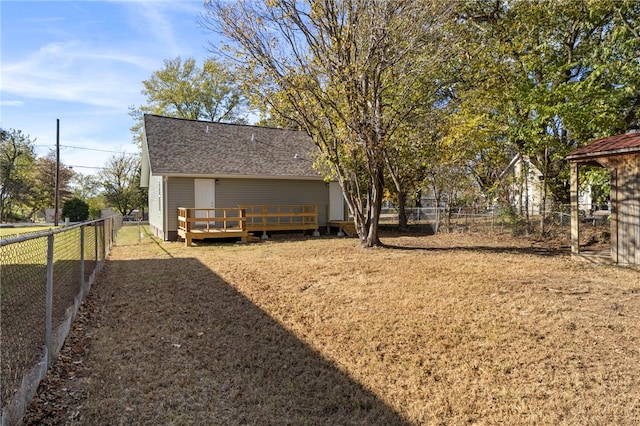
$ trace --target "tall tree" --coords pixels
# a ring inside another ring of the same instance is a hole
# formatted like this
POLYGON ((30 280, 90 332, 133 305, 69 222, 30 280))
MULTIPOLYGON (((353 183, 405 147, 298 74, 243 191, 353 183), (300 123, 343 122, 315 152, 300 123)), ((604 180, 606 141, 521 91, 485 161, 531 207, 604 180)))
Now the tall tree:
POLYGON ((223 48, 239 61, 238 74, 244 78, 243 83, 275 110, 307 131, 319 148, 327 175, 338 180, 355 223, 362 247, 380 246, 378 227, 383 197, 386 151, 399 127, 418 107, 416 92, 420 89, 422 71, 441 59, 446 42, 438 36, 442 22, 451 10, 449 3, 441 0, 427 1, 326 0, 311 2, 291 0, 239 1, 235 3, 213 0, 207 1, 203 24, 208 28, 227 37, 231 42, 223 48))
MULTIPOLYGON (((395 135, 393 143, 389 145, 385 152, 385 161, 387 166, 388 180, 388 189, 393 201, 398 209, 399 229, 406 229, 408 222, 406 208, 412 204, 417 205, 420 197, 425 187, 425 180, 430 176, 436 165, 435 161, 444 161, 444 159, 433 155, 443 141, 442 126, 444 120, 443 116, 444 110, 434 110, 430 117, 426 114, 421 114, 419 123, 408 123, 402 126, 395 135)), ((433 109, 431 104, 428 109, 433 109)))
POLYGON ((457 30, 464 32, 468 51, 467 61, 459 63, 461 78, 456 88, 461 104, 454 119, 463 124, 458 128, 472 131, 458 133, 462 137, 472 135, 478 128, 487 134, 486 142, 498 142, 505 151, 528 158, 542 173, 545 184, 554 202, 567 203, 568 170, 564 158, 567 152, 588 142, 595 137, 624 132, 638 117, 640 66, 638 59, 639 41, 636 37, 638 2, 584 1, 517 0, 508 2, 479 0, 460 4, 457 30))
POLYGON ((72 198, 72 191, 70 185, 74 175, 73 170, 56 160, 56 153, 50 150, 47 156, 38 158, 35 163, 34 186, 30 194, 30 198, 31 216, 46 209, 55 207, 56 193, 56 169, 59 169, 58 200, 60 209, 66 200, 72 198))
MULTIPOLYGON (((452 53, 448 51, 447 60, 434 63, 420 69, 420 87, 413 93, 415 108, 400 125, 391 142, 385 150, 385 159, 389 179, 386 179, 389 192, 397 197, 393 200, 397 203, 400 229, 407 227, 407 217, 405 209, 408 203, 417 203, 424 187, 424 183, 428 170, 433 169, 434 153, 443 142, 447 130, 446 125, 453 103, 451 96, 450 87, 456 76, 449 74, 448 63, 452 53)), ((423 52, 430 58, 439 56, 435 50, 427 50, 423 52)), ((438 36, 437 46, 445 45, 444 32, 438 36)), ((425 34, 424 37, 436 38, 434 34, 425 34)), ((454 37, 449 37, 450 42, 454 37)))
POLYGON ((137 208, 141 207, 141 201, 139 195, 139 177, 140 161, 139 157, 124 153, 114 154, 107 162, 100 173, 106 204, 115 208, 121 215, 130 215, 137 208))
POLYGON ((90 199, 99 196, 102 185, 98 176, 89 174, 85 175, 80 173, 75 173, 72 180, 73 196, 86 202, 90 199))
POLYGON ((106 208, 103 194, 101 193, 102 187, 99 176, 87 174, 75 173, 72 184, 73 188, 73 196, 87 203, 89 207, 89 219, 95 219, 100 218, 102 209, 106 208))
POLYGON ((131 130, 137 143, 141 143, 142 131, 142 118, 144 114, 154 114, 187 119, 241 123, 246 123, 246 97, 240 87, 236 82, 233 74, 221 63, 213 59, 206 60, 201 68, 197 66, 195 59, 189 58, 183 61, 180 57, 170 60, 166 60, 163 68, 153 73, 149 79, 143 81, 144 89, 141 93, 147 96, 147 104, 139 107, 129 107, 130 115, 136 122, 131 130))
POLYGON ((32 173, 32 167, 35 160, 34 143, 29 136, 24 134, 20 131, 11 129, 7 130, 0 128, 0 222, 4 222, 10 219, 12 215, 14 207, 22 206, 28 202, 28 196, 33 186, 32 173))

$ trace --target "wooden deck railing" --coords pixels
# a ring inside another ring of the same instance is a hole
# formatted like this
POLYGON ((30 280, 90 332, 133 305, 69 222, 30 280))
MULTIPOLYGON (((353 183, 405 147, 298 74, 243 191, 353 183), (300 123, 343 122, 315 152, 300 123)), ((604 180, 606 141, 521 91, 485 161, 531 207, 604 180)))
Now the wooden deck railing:
POLYGON ((318 209, 317 205, 272 205, 261 204, 257 205, 240 205, 239 208, 246 210, 246 225, 249 232, 261 231, 265 234, 267 231, 284 230, 318 230, 318 209))
POLYGON ((237 208, 178 208, 178 235, 185 240, 186 245, 190 246, 193 239, 240 237, 245 242, 248 238, 250 232, 262 231, 265 236, 267 231, 306 230, 318 231, 318 209, 316 205, 263 205, 242 205, 237 208))
POLYGON ((184 239, 187 246, 190 246, 193 239, 241 237, 244 242, 248 237, 248 233, 246 225, 246 214, 244 209, 238 208, 190 208, 178 207, 178 235, 184 239))

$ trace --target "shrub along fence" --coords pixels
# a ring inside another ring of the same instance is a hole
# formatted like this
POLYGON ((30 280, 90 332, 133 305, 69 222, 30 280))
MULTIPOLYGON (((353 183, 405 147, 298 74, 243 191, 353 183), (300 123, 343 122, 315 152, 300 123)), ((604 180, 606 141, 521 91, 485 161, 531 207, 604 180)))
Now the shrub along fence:
POLYGON ((57 356, 69 332, 71 324, 85 295, 103 266, 116 234, 122 223, 122 218, 115 216, 49 231, 0 240, 0 390, 1 426, 19 424, 29 403, 34 396, 51 363, 57 356))

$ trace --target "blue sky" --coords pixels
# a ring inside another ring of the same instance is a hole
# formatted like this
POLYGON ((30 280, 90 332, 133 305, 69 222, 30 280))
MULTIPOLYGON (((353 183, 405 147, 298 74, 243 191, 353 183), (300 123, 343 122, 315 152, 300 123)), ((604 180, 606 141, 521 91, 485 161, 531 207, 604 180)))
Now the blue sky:
POLYGON ((95 174, 115 152, 138 152, 129 129, 134 122, 128 114, 128 107, 143 105, 147 99, 140 93, 143 88, 142 82, 164 66, 164 61, 178 56, 195 58, 199 66, 209 54, 207 47, 214 37, 199 26, 196 20, 204 10, 202 0, 134 1, 49 1, 1 0, 0 5, 0 128, 21 130, 36 141, 37 155, 43 156, 56 147, 56 119, 60 119, 61 162, 84 174, 95 174))

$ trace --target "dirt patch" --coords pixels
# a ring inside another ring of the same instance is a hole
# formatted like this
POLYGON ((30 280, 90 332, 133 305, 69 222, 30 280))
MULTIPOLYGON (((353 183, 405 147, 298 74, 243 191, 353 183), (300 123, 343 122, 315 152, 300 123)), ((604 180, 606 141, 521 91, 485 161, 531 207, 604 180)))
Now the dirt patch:
POLYGON ((137 230, 124 228, 106 265, 88 297, 61 356, 43 384, 25 419, 27 424, 491 424, 635 424, 640 417, 640 280, 637 270, 572 262, 565 245, 500 236, 457 234, 431 236, 387 234, 382 239, 389 247, 363 251, 354 239, 285 237, 253 244, 205 243, 187 249, 180 243, 162 243, 151 238, 137 239, 137 230))

